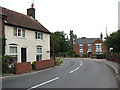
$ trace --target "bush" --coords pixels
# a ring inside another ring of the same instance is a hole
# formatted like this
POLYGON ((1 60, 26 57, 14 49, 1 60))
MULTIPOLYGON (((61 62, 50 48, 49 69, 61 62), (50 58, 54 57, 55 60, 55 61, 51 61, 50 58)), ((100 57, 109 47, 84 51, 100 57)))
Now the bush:
POLYGON ((120 51, 117 56, 117 59, 120 60, 120 51))
POLYGON ((32 62, 31 66, 32 68, 32 70, 34 70, 34 66, 35 62, 32 62))
POLYGON ((2 73, 14 73, 15 72, 15 68, 14 65, 10 59, 10 56, 6 55, 4 56, 2 56, 2 73))
POLYGON ((56 59, 57 65, 60 65, 63 61, 57 58, 56 59))
POLYGON ((83 57, 87 57, 87 55, 85 54, 83 54, 83 57))
POLYGON ((80 57, 80 55, 76 53, 74 56, 75 57, 80 57))

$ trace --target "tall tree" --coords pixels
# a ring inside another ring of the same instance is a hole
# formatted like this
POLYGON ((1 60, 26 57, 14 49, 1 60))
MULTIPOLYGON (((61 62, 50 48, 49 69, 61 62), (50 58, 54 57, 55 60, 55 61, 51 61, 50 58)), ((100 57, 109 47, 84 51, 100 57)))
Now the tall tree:
POLYGON ((111 36, 106 37, 105 44, 109 51, 109 47, 110 49, 112 47, 115 53, 116 52, 120 52, 120 30, 116 31, 118 32, 113 32, 113 33, 109 35, 111 36))

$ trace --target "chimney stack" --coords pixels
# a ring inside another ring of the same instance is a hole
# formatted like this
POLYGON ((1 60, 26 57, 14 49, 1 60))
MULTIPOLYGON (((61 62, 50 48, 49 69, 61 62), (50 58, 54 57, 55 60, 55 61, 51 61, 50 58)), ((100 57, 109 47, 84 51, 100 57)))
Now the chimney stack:
POLYGON ((101 31, 100 38, 102 41, 103 39, 103 35, 101 31))
POLYGON ((27 9, 27 15, 32 16, 34 19, 35 17, 35 13, 34 4, 32 2, 31 8, 27 9))

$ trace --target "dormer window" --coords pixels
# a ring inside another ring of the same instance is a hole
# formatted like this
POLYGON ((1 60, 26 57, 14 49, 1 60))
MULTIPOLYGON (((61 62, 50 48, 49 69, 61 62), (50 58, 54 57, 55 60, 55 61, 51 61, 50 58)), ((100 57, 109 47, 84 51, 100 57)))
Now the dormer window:
POLYGON ((35 32, 35 38, 37 39, 41 39, 42 41, 43 37, 43 33, 39 32, 35 32))
POLYGON ((14 28, 13 31, 13 36, 20 37, 25 37, 25 30, 20 28, 14 28))

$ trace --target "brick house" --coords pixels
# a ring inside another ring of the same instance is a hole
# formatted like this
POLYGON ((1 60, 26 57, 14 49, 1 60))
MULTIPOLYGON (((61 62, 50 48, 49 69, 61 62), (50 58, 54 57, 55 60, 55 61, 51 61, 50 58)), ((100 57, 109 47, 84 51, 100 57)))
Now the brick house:
POLYGON ((102 38, 102 34, 100 35, 101 37, 99 38, 88 38, 84 37, 76 39, 74 39, 73 44, 73 50, 78 54, 81 56, 86 55, 87 57, 91 57, 90 56, 91 53, 96 54, 101 54, 105 53, 105 46, 103 41, 102 38))
POLYGON ((35 10, 32 4, 31 7, 32 8, 27 9, 27 15, 16 12, 0 6, 0 10, 2 10, 2 15, 0 12, 0 20, 2 17, 2 35, 5 35, 6 38, 5 55, 10 55, 16 64, 17 63, 26 62, 30 62, 44 60, 50 59, 50 32, 41 24, 36 20, 35 15, 35 10))

